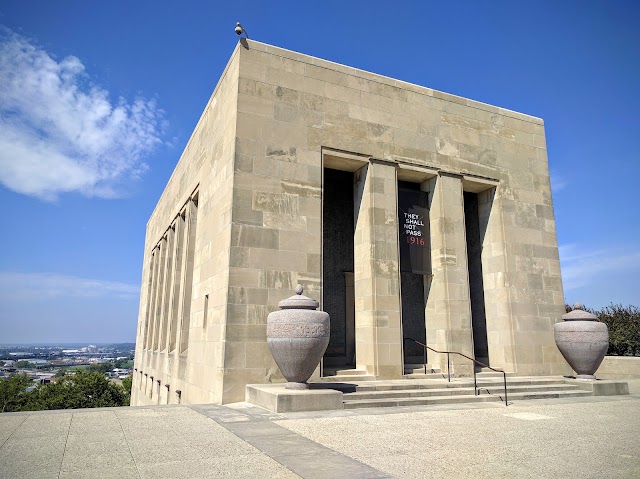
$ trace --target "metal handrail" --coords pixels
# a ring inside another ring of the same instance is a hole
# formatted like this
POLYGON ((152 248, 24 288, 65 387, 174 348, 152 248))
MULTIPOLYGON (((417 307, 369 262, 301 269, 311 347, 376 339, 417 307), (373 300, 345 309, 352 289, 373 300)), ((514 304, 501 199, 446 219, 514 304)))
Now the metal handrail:
MULTIPOLYGON (((447 372, 448 382, 451 382, 450 367, 450 354, 456 354, 472 361, 477 364, 492 370, 503 374, 504 394, 504 398, 505 406, 508 406, 506 372, 503 370, 496 369, 464 354, 456 351, 439 351, 424 344, 412 338, 406 337, 403 340, 409 340, 423 347, 424 349, 424 357, 425 373, 426 375, 427 353, 427 349, 439 354, 447 354, 447 372)), ((474 386, 474 395, 479 395, 479 390, 483 388, 477 388, 477 381, 475 367, 473 368, 474 386)))

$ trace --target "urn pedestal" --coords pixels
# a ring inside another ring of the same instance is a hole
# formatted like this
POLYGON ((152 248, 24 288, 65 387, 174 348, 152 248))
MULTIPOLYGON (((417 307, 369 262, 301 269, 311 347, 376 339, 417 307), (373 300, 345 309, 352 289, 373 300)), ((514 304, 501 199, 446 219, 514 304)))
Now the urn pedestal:
POLYGON ((309 389, 307 381, 317 366, 327 348, 329 341, 329 315, 325 312, 315 310, 320 306, 318 302, 303 295, 303 287, 299 284, 296 288, 296 295, 279 302, 280 311, 276 311, 269 314, 267 320, 267 343, 272 355, 282 374, 288 382, 285 388, 290 389, 309 389))
POLYGON ((554 324, 554 333, 556 345, 565 359, 577 374, 577 379, 596 379, 594 374, 602 362, 608 349, 609 342, 608 329, 606 324, 597 321, 597 316, 582 310, 580 304, 576 303, 572 311, 562 316, 564 322, 554 324))

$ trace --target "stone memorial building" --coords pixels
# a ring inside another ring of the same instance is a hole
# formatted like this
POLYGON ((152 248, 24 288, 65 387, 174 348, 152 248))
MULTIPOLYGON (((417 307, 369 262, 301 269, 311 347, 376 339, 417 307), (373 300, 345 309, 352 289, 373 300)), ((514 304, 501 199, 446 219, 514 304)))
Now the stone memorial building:
MULTIPOLYGON (((331 340, 315 379, 337 368, 380 379, 402 378, 405 365, 423 364, 423 349, 407 337, 439 350, 455 350, 517 375, 551 375, 571 372, 555 346, 552 326, 565 313, 543 120, 243 38, 236 47, 148 223, 147 230, 131 404, 226 403, 244 400, 246 384, 283 381, 266 345, 266 317, 282 300, 292 295, 297 283, 331 315, 331 340)), ((451 371, 460 375, 470 374, 470 361, 452 358, 451 371)), ((446 370, 446 356, 428 352, 428 365, 446 370)))

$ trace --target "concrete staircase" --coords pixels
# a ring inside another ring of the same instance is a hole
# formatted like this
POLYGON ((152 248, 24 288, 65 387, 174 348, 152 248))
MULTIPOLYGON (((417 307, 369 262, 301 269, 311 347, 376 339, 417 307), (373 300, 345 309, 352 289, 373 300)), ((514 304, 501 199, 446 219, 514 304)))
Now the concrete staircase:
MULTIPOLYGON (((309 389, 301 390, 286 389, 285 383, 255 384, 246 386, 246 401, 276 413, 364 408, 428 405, 443 405, 492 402, 504 407, 504 384, 502 374, 495 377, 493 372, 480 372, 476 374, 478 394, 474 388, 473 377, 453 377, 450 382, 439 373, 426 373, 440 377, 436 379, 412 377, 417 374, 424 374, 424 367, 421 373, 409 372, 404 379, 379 380, 363 371, 333 369, 333 374, 311 384, 309 389)), ((616 396, 629 394, 628 382, 612 380, 584 381, 566 377, 523 377, 509 374, 507 381, 507 392, 509 404, 522 400, 534 399, 579 398, 595 396, 616 396)))
MULTIPOLYGON (((375 376, 368 374, 366 370, 354 369, 343 369, 335 367, 325 367, 323 371, 324 376, 316 381, 321 382, 343 382, 366 381, 371 381, 375 380, 375 376)), ((428 364, 426 366, 427 373, 425 374, 425 364, 405 364, 404 369, 404 378, 409 379, 442 379, 444 377, 439 368, 434 368, 428 364)))
POLYGON ((444 375, 439 368, 435 368, 428 364, 426 366, 426 374, 425 371, 425 364, 404 364, 404 376, 402 376, 406 379, 442 379, 447 376, 444 375))
POLYGON ((315 381, 320 382, 330 383, 339 382, 350 382, 371 381, 375 380, 375 376, 368 374, 366 370, 352 369, 342 369, 325 367, 323 371, 324 376, 315 381))
MULTIPOLYGON (((352 382, 343 389, 344 409, 379 407, 452 404, 482 402, 501 402, 504 395, 504 388, 502 378, 486 377, 487 373, 479 373, 477 383, 481 394, 474 395, 473 378, 454 378, 450 383, 442 379, 442 375, 438 374, 440 379, 426 379, 375 381, 368 381, 361 384, 352 382)), ((592 396, 594 392, 581 389, 578 385, 568 384, 561 378, 531 377, 510 377, 507 381, 508 402, 529 399, 544 399, 592 396)))

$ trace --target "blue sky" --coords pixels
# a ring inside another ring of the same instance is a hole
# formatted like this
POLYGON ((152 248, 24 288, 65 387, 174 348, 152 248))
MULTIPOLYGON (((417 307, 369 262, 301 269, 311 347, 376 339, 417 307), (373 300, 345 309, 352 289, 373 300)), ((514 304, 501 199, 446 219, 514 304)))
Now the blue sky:
POLYGON ((566 301, 600 307, 611 302, 640 305, 640 233, 638 208, 640 84, 640 12, 639 2, 383 1, 265 2, 155 2, 7 1, 0 4, 0 206, 4 222, 0 260, 0 343, 73 341, 88 342, 131 341, 135 339, 145 224, 238 39, 232 29, 240 20, 253 39, 543 118, 545 122, 566 301))

